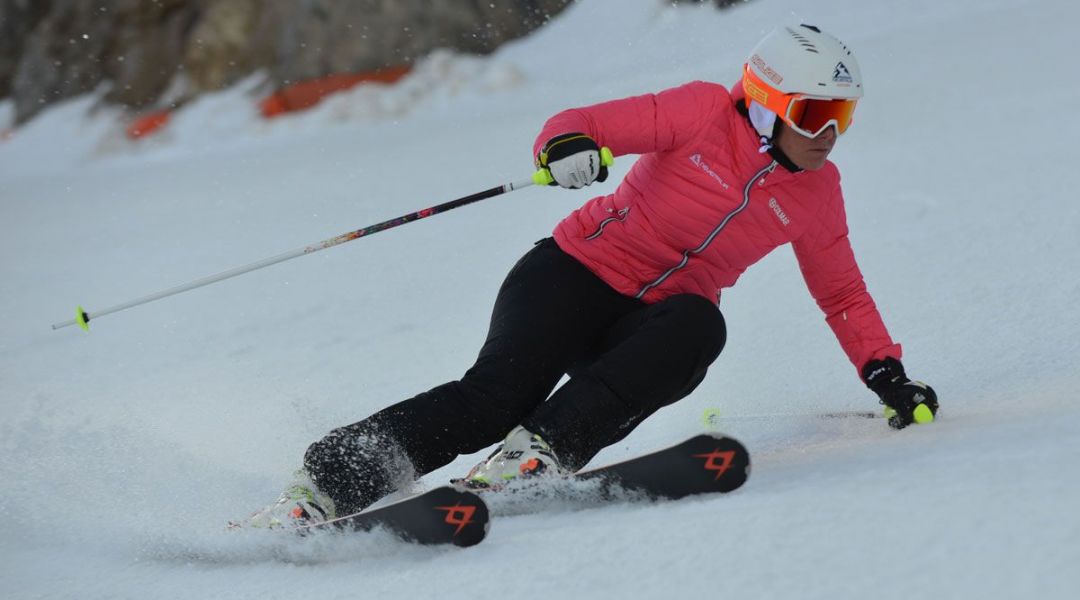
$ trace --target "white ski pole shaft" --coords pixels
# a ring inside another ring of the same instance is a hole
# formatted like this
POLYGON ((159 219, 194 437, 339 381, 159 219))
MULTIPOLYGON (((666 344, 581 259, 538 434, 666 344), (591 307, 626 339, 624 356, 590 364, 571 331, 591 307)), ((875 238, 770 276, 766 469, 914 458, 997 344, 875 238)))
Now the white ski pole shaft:
POLYGON ((342 234, 324 241, 203 278, 97 311, 87 312, 80 305, 76 310, 76 318, 52 324, 54 330, 76 324, 88 331, 88 324, 90 320, 138 306, 244 274, 295 258, 322 250, 382 231, 441 213, 462 206, 537 184, 546 184, 550 175, 544 170, 540 170, 530 179, 506 184, 360 229, 342 234))

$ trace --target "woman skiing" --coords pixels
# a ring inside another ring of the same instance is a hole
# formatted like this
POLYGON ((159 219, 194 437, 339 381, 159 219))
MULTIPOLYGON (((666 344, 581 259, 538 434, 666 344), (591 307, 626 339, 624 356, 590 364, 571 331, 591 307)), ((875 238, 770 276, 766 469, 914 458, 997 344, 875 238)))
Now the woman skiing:
POLYGON ((539 167, 548 170, 556 185, 577 189, 606 178, 608 155, 641 154, 614 194, 593 198, 558 224, 552 237, 537 243, 509 272, 496 298, 488 336, 475 363, 462 377, 389 407, 357 423, 335 430, 309 447, 298 481, 274 504, 252 517, 252 525, 272 526, 354 513, 420 476, 502 440, 502 446, 462 480, 471 487, 494 487, 512 478, 580 470, 599 450, 620 440, 655 411, 692 393, 726 343, 725 323, 717 305, 723 288, 732 286, 743 271, 780 245, 791 242, 809 290, 863 381, 878 395, 894 428, 933 421, 938 405, 933 389, 904 375, 900 346, 892 341, 864 284, 849 243, 838 169, 827 158, 837 140, 848 128, 863 88, 856 58, 843 43, 815 27, 802 25, 776 29, 754 48, 734 88, 698 81, 660 92, 564 111, 547 121, 533 149, 539 167))

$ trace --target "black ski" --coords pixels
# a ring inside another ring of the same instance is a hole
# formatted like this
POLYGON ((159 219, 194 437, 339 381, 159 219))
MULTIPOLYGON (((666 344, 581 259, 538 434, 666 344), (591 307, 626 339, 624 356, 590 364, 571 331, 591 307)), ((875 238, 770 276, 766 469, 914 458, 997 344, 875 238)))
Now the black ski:
POLYGON ((750 470, 749 453, 741 443, 734 439, 718 434, 707 433, 695 436, 677 445, 632 458, 625 461, 577 473, 571 479, 582 481, 598 481, 606 493, 619 489, 640 492, 651 498, 677 499, 696 494, 729 492, 738 488, 747 480, 750 470))
MULTIPOLYGON (((747 481, 750 469, 749 454, 743 445, 735 439, 711 432, 692 437, 677 445, 631 458, 624 461, 562 477, 516 480, 503 487, 471 490, 496 502, 500 511, 525 512, 547 500, 588 504, 598 501, 632 500, 636 497, 674 499, 696 494, 731 492, 747 481)), ((458 489, 471 489, 464 480, 453 480, 452 484, 458 489)))
POLYGON ((409 497, 394 503, 317 524, 298 527, 299 532, 333 529, 367 531, 380 527, 388 529, 406 541, 423 544, 453 544, 459 546, 469 546, 477 544, 485 538, 489 524, 489 511, 483 500, 473 493, 449 487, 440 487, 424 493, 409 497))

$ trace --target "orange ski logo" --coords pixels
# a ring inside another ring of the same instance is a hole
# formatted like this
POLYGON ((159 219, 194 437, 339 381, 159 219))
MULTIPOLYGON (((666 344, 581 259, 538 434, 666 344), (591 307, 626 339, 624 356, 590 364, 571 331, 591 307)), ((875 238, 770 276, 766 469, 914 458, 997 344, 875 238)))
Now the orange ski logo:
POLYGON ((718 449, 710 453, 693 455, 696 458, 701 458, 705 459, 704 469, 716 472, 716 478, 718 481, 731 466, 735 456, 735 451, 732 450, 722 451, 718 449))
POLYGON ((465 527, 473 522, 472 519, 477 506, 467 505, 463 506, 459 503, 452 506, 441 506, 435 507, 436 509, 446 511, 445 522, 446 524, 457 526, 454 534, 455 536, 462 531, 465 527))

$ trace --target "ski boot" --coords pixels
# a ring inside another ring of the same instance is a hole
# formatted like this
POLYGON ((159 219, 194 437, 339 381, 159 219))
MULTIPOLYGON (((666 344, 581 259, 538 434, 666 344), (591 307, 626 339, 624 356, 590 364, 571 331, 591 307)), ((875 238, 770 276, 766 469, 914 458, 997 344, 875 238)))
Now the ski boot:
POLYGON ((337 517, 332 499, 317 488, 307 473, 302 469, 295 473, 295 480, 281 495, 275 503, 253 514, 246 522, 246 527, 261 528, 287 528, 323 522, 337 517))
POLYGON ((560 464, 556 456, 548 444, 538 435, 518 426, 509 433, 500 447, 487 459, 476 466, 463 478, 454 482, 468 489, 479 490, 498 490, 513 480, 543 476, 557 476, 570 474, 560 464))

